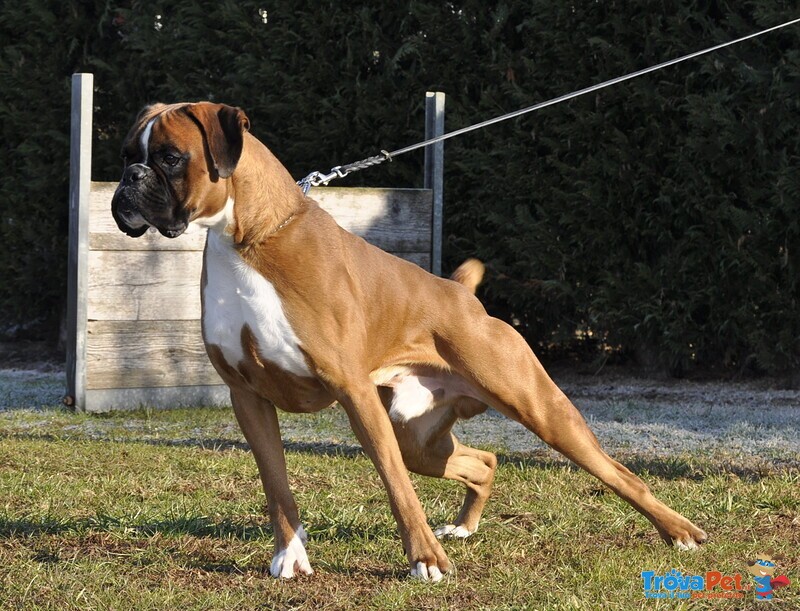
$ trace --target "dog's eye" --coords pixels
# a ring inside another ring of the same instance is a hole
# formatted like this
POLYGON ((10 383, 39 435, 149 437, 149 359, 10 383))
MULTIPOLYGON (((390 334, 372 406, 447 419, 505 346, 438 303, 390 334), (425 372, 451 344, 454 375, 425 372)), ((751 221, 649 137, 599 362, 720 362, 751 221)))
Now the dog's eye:
POLYGON ((174 155, 170 154, 165 154, 163 157, 163 162, 170 167, 174 167, 180 160, 180 158, 174 155))

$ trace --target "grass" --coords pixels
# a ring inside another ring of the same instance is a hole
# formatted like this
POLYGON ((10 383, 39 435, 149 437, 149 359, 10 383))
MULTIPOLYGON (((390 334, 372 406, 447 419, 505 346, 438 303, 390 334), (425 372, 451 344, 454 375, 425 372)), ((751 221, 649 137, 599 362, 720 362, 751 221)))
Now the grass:
MULTIPOLYGON (((468 540, 443 543, 457 570, 437 586, 411 581, 386 496, 371 463, 357 449, 341 412, 332 409, 314 416, 283 416, 290 478, 309 537, 309 555, 316 575, 288 582, 269 577, 272 536, 257 471, 228 409, 197 409, 92 416, 46 409, 1 412, 0 422, 0 609, 39 609, 658 609, 689 608, 685 602, 645 600, 640 573, 647 569, 663 575, 674 568, 686 574, 704 574, 710 570, 746 575, 746 561, 764 550, 785 554, 780 569, 793 583, 777 593, 781 609, 800 608, 800 473, 791 469, 734 474, 726 469, 726 457, 681 456, 631 465, 643 475, 657 496, 707 529, 712 541, 696 553, 683 553, 663 547, 650 524, 591 477, 543 454, 502 456, 494 491, 479 531, 468 540)), ((457 483, 413 477, 432 526, 451 520, 460 505, 463 491, 457 483)), ((728 609, 756 608, 751 592, 746 599, 699 601, 699 608, 728 609)))

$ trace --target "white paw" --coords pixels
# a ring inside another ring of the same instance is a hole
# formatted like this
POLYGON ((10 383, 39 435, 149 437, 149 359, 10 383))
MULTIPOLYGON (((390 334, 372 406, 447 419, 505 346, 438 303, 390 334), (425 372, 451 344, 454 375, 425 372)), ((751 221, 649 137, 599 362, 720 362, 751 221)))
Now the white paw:
POLYGON ((468 529, 461 525, 447 524, 436 529, 434 533, 437 538, 441 538, 445 537, 450 538, 464 538, 468 537, 475 532, 468 529))
POLYGON ((411 577, 425 581, 439 582, 443 577, 443 575, 437 566, 428 566, 423 562, 417 562, 415 567, 411 568, 411 577))
POLYGON ((684 551, 696 550, 698 547, 697 543, 691 538, 688 538, 684 541, 676 538, 673 542, 674 547, 679 550, 684 551))
POLYGON ((307 540, 307 536, 302 526, 300 526, 286 547, 275 554, 271 563, 270 572, 273 577, 280 578, 292 578, 299 574, 311 575, 313 571, 307 556, 304 544, 307 540))

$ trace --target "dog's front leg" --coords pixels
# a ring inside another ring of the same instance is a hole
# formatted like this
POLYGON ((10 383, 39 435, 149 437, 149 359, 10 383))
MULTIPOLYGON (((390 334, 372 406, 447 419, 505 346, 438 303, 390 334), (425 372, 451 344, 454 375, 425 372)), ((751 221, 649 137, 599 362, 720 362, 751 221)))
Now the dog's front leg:
POLYGON ((273 577, 291 578, 298 574, 312 574, 312 570, 305 550, 306 534, 299 520, 297 506, 289 487, 282 441, 275 406, 248 391, 231 389, 231 397, 235 415, 255 458, 268 504, 275 541, 275 548, 270 570, 273 577))
POLYGON ((442 578, 442 573, 450 570, 450 562, 428 524, 424 511, 414 490, 390 421, 375 387, 370 383, 356 389, 349 388, 339 393, 339 400, 347 412, 352 428, 364 450, 374 463, 387 491, 392 512, 396 520, 411 568, 411 575, 420 579, 438 581, 442 578))

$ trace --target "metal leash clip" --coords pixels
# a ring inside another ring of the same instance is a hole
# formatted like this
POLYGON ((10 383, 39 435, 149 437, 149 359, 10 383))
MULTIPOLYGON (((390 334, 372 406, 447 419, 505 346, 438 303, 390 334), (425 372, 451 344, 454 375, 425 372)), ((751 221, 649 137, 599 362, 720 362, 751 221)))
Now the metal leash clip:
POLYGON ((332 167, 330 173, 324 174, 318 171, 314 171, 296 183, 302 188, 304 194, 307 194, 311 187, 316 187, 326 185, 335 178, 343 178, 349 174, 349 171, 342 171, 341 166, 332 167))
POLYGON ((311 187, 326 185, 332 180, 336 178, 344 178, 352 172, 358 171, 384 162, 392 160, 392 155, 383 149, 380 154, 363 160, 342 166, 334 166, 327 175, 316 170, 297 182, 304 194, 307 194, 311 187))

